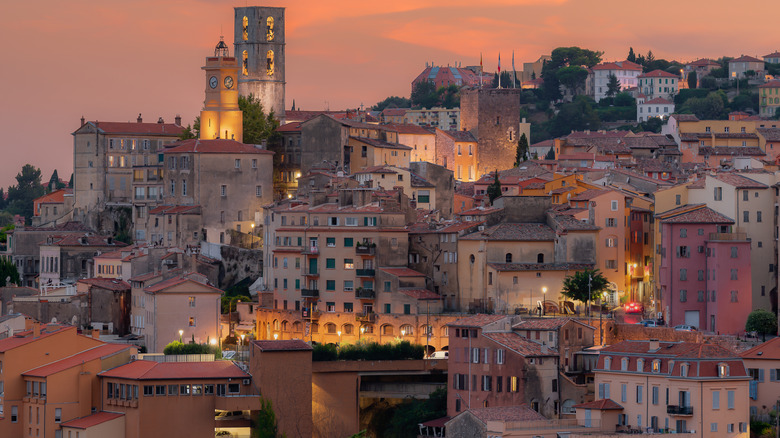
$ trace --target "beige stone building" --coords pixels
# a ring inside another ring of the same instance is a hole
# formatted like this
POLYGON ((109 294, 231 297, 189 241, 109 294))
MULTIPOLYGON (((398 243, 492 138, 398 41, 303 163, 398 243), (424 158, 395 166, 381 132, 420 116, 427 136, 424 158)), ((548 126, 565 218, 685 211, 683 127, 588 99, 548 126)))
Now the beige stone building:
POLYGON ((437 195, 435 186, 409 169, 395 166, 385 165, 383 166, 377 166, 367 167, 354 173, 355 179, 363 185, 370 187, 380 188, 386 190, 392 190, 396 187, 401 187, 405 195, 415 202, 416 208, 430 210, 435 210, 438 208, 436 204, 437 195))
POLYGON ((751 378, 749 385, 749 402, 751 419, 765 421, 771 411, 776 409, 777 397, 780 392, 780 377, 777 370, 780 369, 780 338, 774 338, 740 354, 748 373, 751 378))

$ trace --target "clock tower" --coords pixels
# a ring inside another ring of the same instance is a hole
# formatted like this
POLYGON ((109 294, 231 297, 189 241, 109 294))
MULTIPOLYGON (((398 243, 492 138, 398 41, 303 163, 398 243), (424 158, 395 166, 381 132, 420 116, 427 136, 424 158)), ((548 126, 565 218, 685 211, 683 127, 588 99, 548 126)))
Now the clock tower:
POLYGON ((205 72, 206 85, 204 105, 200 117, 200 139, 206 140, 219 138, 224 139, 232 139, 243 143, 243 116, 238 104, 238 65, 235 57, 230 57, 228 47, 221 39, 215 49, 214 57, 206 57, 206 64, 202 68, 205 72))
POLYGON ((285 8, 277 7, 235 7, 234 48, 239 67, 238 90, 242 96, 253 95, 257 97, 266 113, 272 110, 279 121, 284 122, 285 108, 285 8))

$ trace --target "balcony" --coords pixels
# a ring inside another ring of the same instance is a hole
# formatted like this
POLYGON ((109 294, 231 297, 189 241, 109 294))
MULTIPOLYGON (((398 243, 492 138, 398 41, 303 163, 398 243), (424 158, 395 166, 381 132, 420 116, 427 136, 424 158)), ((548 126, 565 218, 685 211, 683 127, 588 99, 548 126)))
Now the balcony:
POLYGON ((376 247, 377 246, 370 246, 360 245, 355 247, 356 254, 359 255, 364 255, 371 256, 375 255, 376 247))
POLYGON ((317 277, 320 275, 317 269, 304 269, 303 274, 304 276, 317 277))
POLYGON ((667 405, 667 414, 671 415, 682 416, 693 416, 693 406, 689 406, 667 405))
POLYGON ((377 319, 377 314, 372 312, 363 312, 365 313, 360 313, 356 314, 356 321, 366 323, 375 323, 377 319))
POLYGON ((374 289, 364 288, 357 288, 355 291, 355 298, 358 299, 367 299, 372 300, 376 298, 376 295, 374 289))
POLYGON ((301 309, 301 314, 303 319, 312 320, 318 320, 320 316, 320 312, 317 310, 313 310, 313 311, 308 308, 305 307, 301 309))
POLYGON ((317 289, 301 289, 301 296, 304 298, 319 298, 319 290, 317 289))
POLYGON ((305 247, 302 253, 306 255, 310 255, 314 256, 319 255, 319 247, 317 246, 308 246, 310 247, 305 247))
POLYGON ((356 272, 356 276, 361 277, 374 277, 375 275, 375 270, 373 269, 357 269, 356 272))
POLYGON ((709 239, 707 240, 714 241, 748 241, 747 234, 748 233, 737 232, 733 233, 709 233, 709 239))

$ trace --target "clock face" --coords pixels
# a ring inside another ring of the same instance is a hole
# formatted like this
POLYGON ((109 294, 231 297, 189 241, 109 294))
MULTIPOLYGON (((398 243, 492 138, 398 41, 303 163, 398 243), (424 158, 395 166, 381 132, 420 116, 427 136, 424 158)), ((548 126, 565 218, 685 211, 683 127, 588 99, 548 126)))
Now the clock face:
POLYGON ((224 84, 227 89, 231 89, 232 88, 234 84, 234 80, 231 76, 227 76, 224 80, 224 84))
POLYGON ((218 80, 216 76, 211 76, 209 80, 209 85, 212 89, 217 87, 218 85, 218 80))

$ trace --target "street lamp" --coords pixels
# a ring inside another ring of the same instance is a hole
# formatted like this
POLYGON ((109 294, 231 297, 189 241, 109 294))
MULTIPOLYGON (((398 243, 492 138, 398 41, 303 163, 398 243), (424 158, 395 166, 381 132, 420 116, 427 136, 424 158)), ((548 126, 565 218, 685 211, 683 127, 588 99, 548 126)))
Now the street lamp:
POLYGON ((363 326, 361 326, 360 329, 359 334, 360 332, 359 337, 359 343, 362 337, 362 335, 365 331, 365 327, 363 326))
POLYGON ((339 338, 339 346, 341 342, 341 337, 342 333, 341 331, 337 331, 337 334, 339 338))
POLYGON ((183 330, 180 329, 178 332, 180 337, 180 343, 183 343, 183 330))
POLYGON ((278 333, 274 333, 273 337, 275 341, 276 340, 278 339, 278 333))
POLYGON ((252 223, 251 226, 251 249, 254 249, 255 233, 254 234, 255 227, 255 223, 252 223))
POLYGON ((545 307, 546 297, 547 287, 543 287, 542 289, 543 293, 542 308, 542 316, 545 316, 545 307))
POLYGON ((245 334, 241 334, 240 336, 241 340, 241 352, 242 358, 244 355, 244 350, 245 350, 244 346, 244 342, 245 334))

